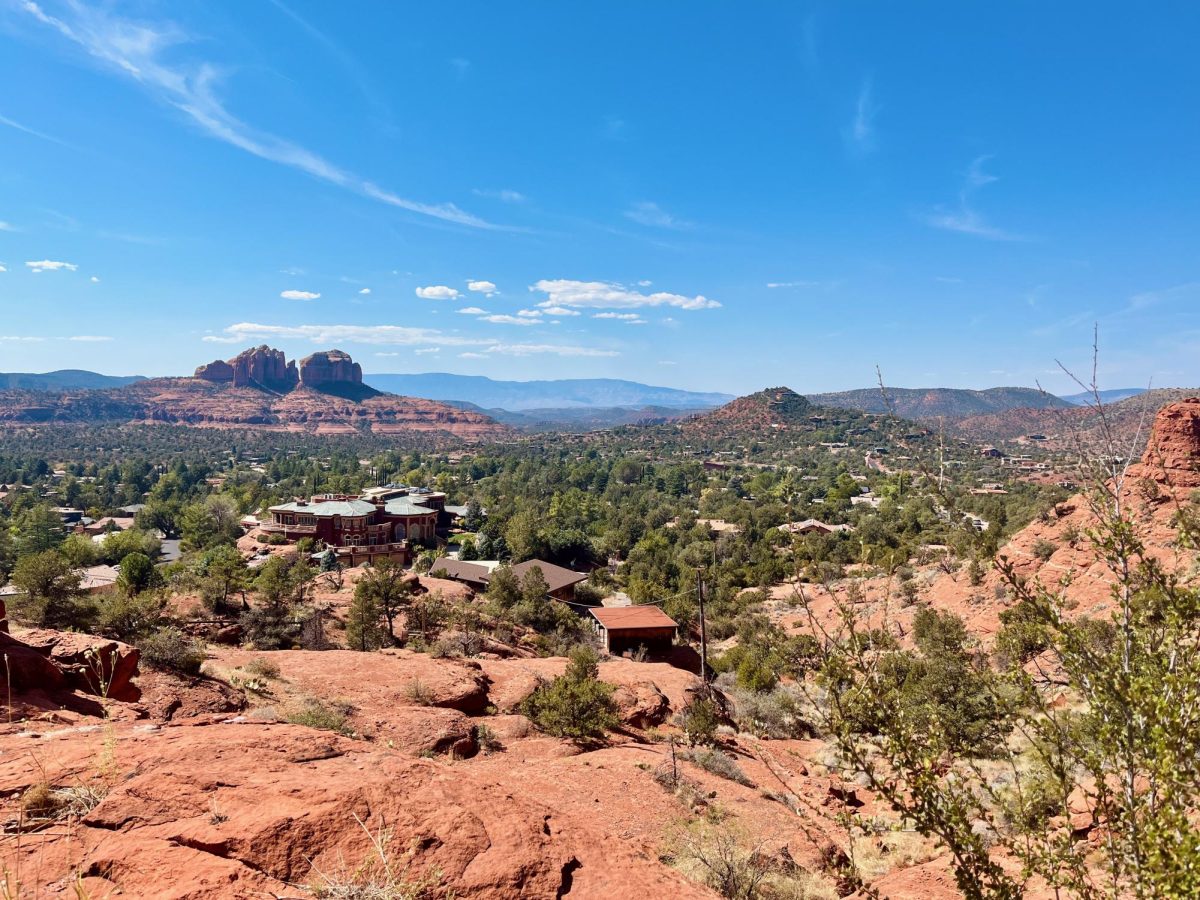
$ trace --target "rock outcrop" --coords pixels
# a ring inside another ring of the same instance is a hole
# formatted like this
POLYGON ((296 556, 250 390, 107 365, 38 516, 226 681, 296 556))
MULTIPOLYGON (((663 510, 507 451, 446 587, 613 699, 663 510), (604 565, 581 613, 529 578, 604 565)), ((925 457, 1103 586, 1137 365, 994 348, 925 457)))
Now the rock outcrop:
POLYGON ((16 636, 21 643, 44 657, 61 672, 68 687, 82 692, 130 703, 139 699, 140 691, 132 681, 138 674, 139 652, 136 648, 118 641, 87 634, 55 631, 47 629, 26 629, 16 636))
POLYGON ((197 367, 194 374, 195 378, 216 383, 231 383, 234 378, 234 370, 231 364, 223 360, 217 360, 197 367))
POLYGON ((1190 398, 1163 407, 1156 416, 1147 448, 1142 458, 1140 474, 1144 477, 1182 487, 1200 487, 1200 398, 1190 398))
POLYGON ((295 387, 299 380, 295 362, 286 360, 285 352, 263 345, 242 352, 228 361, 215 360, 196 369, 194 378, 215 383, 231 383, 235 386, 250 386, 285 392, 295 387))
POLYGON ((354 362, 348 353, 335 349, 311 354, 299 363, 299 381, 305 386, 317 388, 330 384, 362 384, 362 370, 360 364, 354 362))

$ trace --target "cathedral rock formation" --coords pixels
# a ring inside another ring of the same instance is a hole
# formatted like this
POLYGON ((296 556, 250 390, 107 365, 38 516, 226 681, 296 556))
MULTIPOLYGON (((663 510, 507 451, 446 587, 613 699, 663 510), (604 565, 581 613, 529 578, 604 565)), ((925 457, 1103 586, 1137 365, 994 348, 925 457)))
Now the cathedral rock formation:
POLYGON ((264 345, 244 351, 229 361, 217 361, 196 368, 194 377, 215 383, 231 383, 235 386, 255 386, 285 392, 296 386, 299 380, 295 362, 289 362, 283 352, 264 345))
POLYGON ((362 384, 362 367, 353 361, 349 354, 336 349, 311 354, 299 363, 299 379, 301 384, 310 387, 318 388, 324 385, 335 384, 362 384))

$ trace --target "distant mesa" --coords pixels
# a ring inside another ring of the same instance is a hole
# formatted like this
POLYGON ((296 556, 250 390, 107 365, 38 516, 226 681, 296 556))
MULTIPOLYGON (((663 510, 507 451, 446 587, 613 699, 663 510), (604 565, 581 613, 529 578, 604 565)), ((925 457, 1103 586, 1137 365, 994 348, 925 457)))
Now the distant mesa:
POLYGON ((511 435, 510 429, 485 415, 429 400, 385 394, 363 383, 361 366, 342 350, 316 351, 298 362, 288 360, 284 352, 264 345, 243 351, 229 360, 216 360, 198 367, 191 378, 155 378, 105 390, 79 390, 57 393, 18 391, 0 392, 0 422, 149 422, 211 428, 238 428, 323 434, 377 434, 434 433, 466 440, 498 439, 511 435))

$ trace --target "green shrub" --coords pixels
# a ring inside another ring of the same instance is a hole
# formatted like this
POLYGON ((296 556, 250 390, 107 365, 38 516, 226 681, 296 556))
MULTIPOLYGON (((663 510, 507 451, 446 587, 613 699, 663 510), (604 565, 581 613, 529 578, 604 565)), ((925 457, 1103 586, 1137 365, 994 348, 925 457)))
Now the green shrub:
POLYGON ((141 653, 141 660, 151 667, 193 676, 198 674, 206 656, 205 648, 202 642, 190 638, 174 627, 169 627, 158 630, 143 638, 139 646, 141 653))
POLYGON ((697 696, 684 708, 681 714, 682 726, 690 745, 710 745, 715 742, 717 728, 720 722, 716 704, 711 698, 697 696))
POLYGON ((283 719, 289 723, 348 735, 353 733, 348 724, 348 717, 353 709, 346 703, 327 703, 317 698, 308 698, 300 704, 289 709, 283 719))
POLYGON ((598 680, 598 656, 590 647, 580 646, 573 650, 565 673, 551 682, 540 686, 521 703, 521 711, 542 730, 549 734, 582 742, 597 740, 619 723, 613 696, 615 686, 598 680))

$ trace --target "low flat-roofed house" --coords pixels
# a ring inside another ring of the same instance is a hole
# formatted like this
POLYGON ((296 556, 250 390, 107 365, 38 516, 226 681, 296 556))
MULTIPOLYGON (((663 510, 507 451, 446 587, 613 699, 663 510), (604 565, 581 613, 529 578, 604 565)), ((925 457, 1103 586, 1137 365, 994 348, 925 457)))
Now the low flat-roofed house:
POLYGON ((589 611, 595 622, 605 650, 615 655, 644 646, 651 651, 668 651, 672 645, 679 629, 677 623, 656 606, 643 605, 624 607, 608 607, 594 608, 589 611))
POLYGON ((79 571, 80 577, 80 591, 91 594, 100 593, 114 589, 120 574, 116 568, 105 565, 99 565, 86 568, 79 571))

